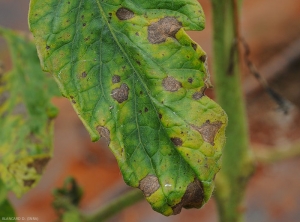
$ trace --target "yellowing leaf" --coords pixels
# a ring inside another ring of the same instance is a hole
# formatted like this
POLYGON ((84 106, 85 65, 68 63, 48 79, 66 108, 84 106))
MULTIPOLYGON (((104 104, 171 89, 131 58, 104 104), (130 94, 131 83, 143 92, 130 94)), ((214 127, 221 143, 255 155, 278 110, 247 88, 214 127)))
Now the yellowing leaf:
POLYGON ((57 112, 56 108, 51 105, 50 100, 57 92, 55 82, 41 70, 35 47, 33 43, 23 37, 5 29, 0 28, 0 33, 7 41, 10 47, 13 64, 13 69, 7 73, 0 73, 0 151, 0 176, 8 190, 12 190, 19 196, 26 192, 36 184, 40 178, 44 168, 52 155, 52 136, 53 126, 52 119, 56 116, 57 112))
POLYGON ((34 36, 43 70, 53 73, 63 95, 70 100, 94 141, 102 137, 106 138, 110 148, 117 159, 125 181, 128 185, 140 188, 153 209, 165 215, 178 214, 182 208, 199 208, 209 199, 213 190, 213 180, 220 167, 221 150, 225 141, 224 131, 227 124, 227 117, 223 110, 203 93, 210 86, 209 75, 207 71, 206 56, 202 49, 186 34, 184 30, 200 30, 204 28, 204 15, 201 7, 196 0, 154 0, 150 1, 124 0, 69 0, 64 1, 52 0, 31 0, 29 18, 30 28, 34 36))

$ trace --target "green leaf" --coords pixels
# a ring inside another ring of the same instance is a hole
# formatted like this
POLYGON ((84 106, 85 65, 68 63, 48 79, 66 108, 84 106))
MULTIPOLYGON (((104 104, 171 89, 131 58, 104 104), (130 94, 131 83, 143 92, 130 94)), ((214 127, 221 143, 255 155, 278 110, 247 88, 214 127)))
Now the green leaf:
POLYGON ((200 30, 204 28, 204 15, 201 7, 196 0, 154 0, 150 1, 136 0, 67 0, 63 1, 53 0, 31 0, 29 16, 30 28, 34 36, 43 70, 53 73, 63 95, 68 98, 91 135, 93 141, 98 140, 100 136, 106 138, 110 148, 117 159, 125 181, 128 185, 141 188, 153 209, 165 215, 178 214, 182 208, 201 207, 210 197, 213 190, 213 180, 220 167, 221 150, 225 141, 224 131, 227 124, 227 116, 217 104, 204 95, 205 90, 210 84, 206 63, 206 56, 202 49, 186 34, 185 30, 200 30))
POLYGON ((11 222, 15 221, 14 219, 16 216, 13 208, 10 203, 6 198, 1 204, 0 202, 0 210, 1 208, 0 215, 0 222, 5 221, 13 221, 11 222))
POLYGON ((41 69, 34 44, 24 37, 10 31, 0 28, 0 34, 5 38, 9 45, 13 64, 13 69, 7 73, 0 73, 0 127, 1 131, 0 138, 0 175, 8 190, 13 190, 19 196, 35 186, 40 178, 44 168, 52 155, 52 145, 53 123, 52 119, 57 115, 57 109, 49 102, 53 95, 57 95, 58 91, 57 87, 51 76, 44 73, 41 69))
MULTIPOLYGON (((2 181, 0 180, 0 214, 0 222, 5 221, 7 221, 9 217, 15 217, 15 213, 13 208, 10 203, 7 199, 7 191, 6 187, 2 181)), ((14 220, 9 220, 10 221, 16 221, 14 220)))
POLYGON ((82 222, 83 220, 79 212, 74 210, 75 211, 69 211, 65 213, 64 214, 62 220, 64 222, 82 222))

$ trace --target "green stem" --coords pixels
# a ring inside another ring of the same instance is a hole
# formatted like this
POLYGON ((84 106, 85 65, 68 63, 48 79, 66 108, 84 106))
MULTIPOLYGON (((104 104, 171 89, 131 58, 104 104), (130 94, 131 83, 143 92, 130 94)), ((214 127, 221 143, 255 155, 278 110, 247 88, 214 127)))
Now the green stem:
POLYGON ((220 219, 223 222, 234 222, 243 221, 243 200, 246 184, 253 171, 253 159, 249 147, 248 131, 244 100, 241 88, 239 60, 239 50, 238 43, 239 35, 238 26, 240 2, 236 0, 211 0, 212 4, 213 12, 214 44, 213 48, 214 54, 213 68, 215 80, 216 92, 216 96, 219 103, 227 113, 229 121, 226 134, 227 136, 227 141, 223 151, 222 164, 222 168, 216 178, 216 191, 215 195, 217 203, 220 219))
POLYGON ((135 190, 130 191, 114 200, 113 200, 106 205, 104 206, 97 212, 93 215, 89 216, 86 217, 85 221, 90 222, 99 222, 104 221, 111 217, 115 215, 127 207, 128 207, 144 199, 144 197, 142 193, 139 189, 135 189, 135 190))

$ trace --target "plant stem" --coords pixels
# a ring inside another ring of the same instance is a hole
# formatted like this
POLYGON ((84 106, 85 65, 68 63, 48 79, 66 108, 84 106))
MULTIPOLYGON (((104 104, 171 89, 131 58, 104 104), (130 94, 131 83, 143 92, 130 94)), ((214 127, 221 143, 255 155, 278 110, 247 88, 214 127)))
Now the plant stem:
POLYGON ((94 215, 88 216, 87 215, 84 221, 91 222, 99 222, 104 221, 113 216, 127 207, 128 207, 144 199, 144 197, 142 193, 139 189, 135 189, 133 190, 128 192, 114 200, 113 200, 106 205, 104 206, 97 212, 94 215))
POLYGON ((243 221, 243 200, 246 184, 254 169, 253 158, 249 148, 248 130, 247 123, 244 100, 241 89, 239 60, 239 45, 238 47, 239 31, 238 23, 239 17, 239 10, 241 1, 233 0, 211 0, 213 11, 214 44, 213 48, 214 54, 213 68, 216 88, 216 97, 219 103, 227 113, 229 121, 227 129, 227 141, 223 151, 222 163, 222 167, 216 178, 216 190, 215 195, 221 222, 234 222, 243 221))

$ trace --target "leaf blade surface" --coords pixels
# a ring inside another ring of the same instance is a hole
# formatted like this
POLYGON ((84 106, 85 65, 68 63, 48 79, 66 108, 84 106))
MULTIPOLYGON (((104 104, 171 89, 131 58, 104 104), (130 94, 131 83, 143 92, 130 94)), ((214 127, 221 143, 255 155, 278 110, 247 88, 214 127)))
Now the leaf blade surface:
POLYGON ((0 35, 4 37, 10 48, 11 56, 13 64, 13 69, 5 73, 0 71, 0 127, 1 131, 0 136, 0 176, 8 190, 14 191, 19 197, 37 184, 46 165, 52 155, 53 118, 57 115, 57 109, 51 104, 50 99, 59 93, 58 89, 52 77, 43 72, 40 67, 39 60, 36 54, 36 49, 33 43, 28 39, 21 35, 0 27, 0 35))
POLYGON ((224 111, 204 94, 205 89, 210 86, 206 65, 206 55, 200 47, 188 37, 184 30, 200 30, 204 28, 204 16, 201 8, 197 1, 190 0, 182 1, 104 1, 93 0, 85 1, 58 1, 52 0, 42 1, 32 0, 29 15, 30 28, 34 35, 43 68, 53 74, 60 87, 61 91, 73 104, 76 111, 91 135, 92 140, 98 140, 101 136, 107 139, 110 148, 116 157, 126 183, 131 186, 140 188, 154 209, 166 215, 179 213, 182 207, 201 207, 210 197, 213 187, 213 179, 220 166, 221 149, 225 140, 224 132, 228 120, 224 111))

